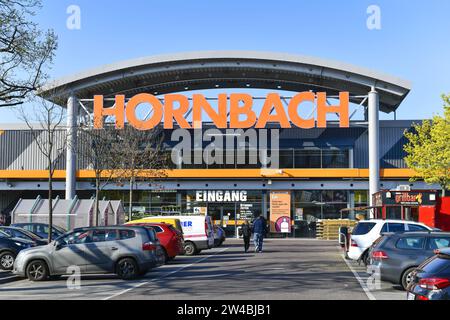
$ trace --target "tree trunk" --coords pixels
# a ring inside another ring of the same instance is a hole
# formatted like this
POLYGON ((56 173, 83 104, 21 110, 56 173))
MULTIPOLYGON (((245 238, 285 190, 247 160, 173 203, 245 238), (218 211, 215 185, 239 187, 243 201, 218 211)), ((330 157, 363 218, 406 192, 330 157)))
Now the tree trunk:
POLYGON ((48 239, 48 243, 52 243, 53 220, 53 199, 52 201, 53 193, 53 188, 52 184, 53 180, 52 175, 52 166, 51 159, 52 158, 48 157, 49 167, 48 183, 49 183, 48 195, 49 213, 49 223, 48 239))
POLYGON ((95 226, 99 226, 99 216, 100 214, 99 209, 99 205, 100 187, 100 179, 98 176, 96 179, 96 183, 95 200, 95 209, 94 207, 95 213, 95 226))
POLYGON ((129 197, 129 221, 132 221, 132 211, 133 195, 133 191, 134 179, 132 176, 130 179, 129 197))

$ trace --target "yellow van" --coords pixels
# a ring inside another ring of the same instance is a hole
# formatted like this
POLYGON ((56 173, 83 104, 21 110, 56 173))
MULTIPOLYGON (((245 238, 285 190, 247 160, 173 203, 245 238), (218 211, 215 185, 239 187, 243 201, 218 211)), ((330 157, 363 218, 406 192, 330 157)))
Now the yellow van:
POLYGON ((149 217, 137 220, 132 221, 125 224, 148 223, 165 223, 171 225, 175 228, 182 233, 183 233, 182 226, 180 220, 181 219, 174 218, 172 217, 168 218, 161 216, 158 216, 154 217, 149 217))

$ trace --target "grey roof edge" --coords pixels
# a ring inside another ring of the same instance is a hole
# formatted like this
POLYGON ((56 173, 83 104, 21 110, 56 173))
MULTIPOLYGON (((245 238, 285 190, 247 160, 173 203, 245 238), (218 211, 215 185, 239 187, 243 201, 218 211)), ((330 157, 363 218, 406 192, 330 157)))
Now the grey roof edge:
POLYGON ((337 61, 309 56, 298 55, 283 53, 256 51, 195 51, 191 52, 158 55, 127 60, 105 65, 51 81, 44 85, 38 94, 43 95, 47 92, 53 90, 70 87, 70 84, 81 82, 90 79, 94 77, 125 70, 129 70, 147 65, 155 64, 168 63, 180 61, 218 59, 232 59, 276 61, 310 65, 322 67, 359 75, 376 80, 388 83, 403 88, 409 92, 412 87, 411 82, 400 78, 357 66, 337 61))

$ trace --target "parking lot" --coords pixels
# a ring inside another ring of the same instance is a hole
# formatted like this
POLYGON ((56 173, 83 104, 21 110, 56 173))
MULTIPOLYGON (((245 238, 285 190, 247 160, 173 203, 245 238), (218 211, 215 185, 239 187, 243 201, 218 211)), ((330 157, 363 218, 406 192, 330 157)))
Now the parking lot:
POLYGON ((331 300, 405 300, 405 293, 387 283, 382 283, 381 290, 369 291, 366 284, 368 276, 365 272, 365 268, 344 260, 336 242, 313 240, 266 240, 264 253, 243 253, 240 241, 228 239, 222 247, 202 252, 199 256, 189 257, 183 256, 164 266, 154 269, 143 278, 131 281, 123 281, 112 275, 90 276, 82 277, 79 288, 68 289, 66 276, 56 280, 34 283, 27 280, 11 281, 9 274, 0 274, 0 299, 85 299, 96 300, 133 299, 137 300, 152 299, 200 300, 221 299, 279 300, 292 299, 306 300, 310 299, 331 300))

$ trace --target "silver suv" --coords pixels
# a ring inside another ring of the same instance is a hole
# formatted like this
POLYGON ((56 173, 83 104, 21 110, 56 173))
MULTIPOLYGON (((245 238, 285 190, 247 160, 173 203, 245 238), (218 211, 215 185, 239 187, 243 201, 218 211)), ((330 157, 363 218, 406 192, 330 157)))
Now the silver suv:
POLYGON ((32 281, 42 281, 51 277, 69 274, 73 267, 79 268, 81 274, 95 274, 116 273, 121 279, 132 279, 144 274, 159 264, 157 253, 160 244, 153 231, 142 227, 91 227, 89 228, 78 228, 60 237, 48 245, 21 251, 16 258, 14 265, 14 273, 23 277, 27 277, 32 281))

